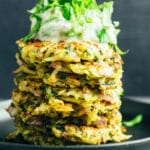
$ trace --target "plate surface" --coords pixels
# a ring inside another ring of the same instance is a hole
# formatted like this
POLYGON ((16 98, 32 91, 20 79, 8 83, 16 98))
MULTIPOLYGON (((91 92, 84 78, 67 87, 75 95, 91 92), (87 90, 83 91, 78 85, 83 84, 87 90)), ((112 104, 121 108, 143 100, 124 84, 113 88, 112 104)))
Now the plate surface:
POLYGON ((0 150, 49 150, 53 150, 57 149, 60 150, 64 150, 68 149, 71 150, 75 149, 90 150, 150 150, 150 102, 149 104, 144 102, 143 100, 130 99, 125 98, 122 102, 123 102, 121 110, 123 117, 124 120, 129 120, 137 115, 137 114, 142 113, 144 117, 142 123, 134 127, 128 128, 127 127, 128 133, 128 134, 132 134, 133 136, 129 141, 118 143, 111 143, 99 145, 81 145, 61 146, 37 146, 24 144, 14 143, 9 143, 4 141, 5 136, 10 132, 15 129, 15 127, 7 112, 5 110, 8 106, 10 104, 10 100, 0 101, 0 150))

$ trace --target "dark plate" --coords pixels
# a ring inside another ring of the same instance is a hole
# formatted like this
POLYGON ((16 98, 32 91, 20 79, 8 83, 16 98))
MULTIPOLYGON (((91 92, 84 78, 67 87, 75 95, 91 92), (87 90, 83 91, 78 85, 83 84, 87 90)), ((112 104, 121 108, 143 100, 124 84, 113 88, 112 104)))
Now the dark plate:
POLYGON ((142 100, 130 99, 125 98, 124 100, 123 98, 123 104, 121 110, 124 117, 123 119, 125 120, 129 120, 135 116, 140 113, 142 113, 144 117, 142 123, 134 127, 126 129, 128 130, 128 134, 132 134, 133 138, 128 141, 119 143, 111 143, 99 145, 80 145, 62 146, 37 146, 24 144, 14 143, 9 143, 4 141, 4 137, 15 128, 13 123, 12 121, 4 110, 10 102, 11 101, 0 102, 0 150, 51 150, 56 149, 63 150, 67 149, 71 150, 75 149, 94 150, 150 150, 150 104, 146 103, 142 100))

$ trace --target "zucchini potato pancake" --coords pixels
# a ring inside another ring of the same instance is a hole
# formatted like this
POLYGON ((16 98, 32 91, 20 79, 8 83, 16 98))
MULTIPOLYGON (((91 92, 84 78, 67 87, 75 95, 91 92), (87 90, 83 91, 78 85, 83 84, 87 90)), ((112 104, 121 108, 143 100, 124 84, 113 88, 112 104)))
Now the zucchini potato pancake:
MULTIPOLYGON (((11 115, 15 118, 17 129, 7 137, 9 140, 20 136, 27 142, 37 144, 52 144, 56 143, 60 144, 75 143, 96 144, 105 143, 109 141, 119 142, 128 139, 130 136, 124 134, 125 129, 122 125, 122 118, 119 109, 121 105, 120 96, 123 92, 121 79, 122 77, 122 64, 123 62, 119 54, 109 46, 105 46, 106 50, 112 52, 107 54, 99 53, 100 50, 95 48, 95 52, 102 55, 98 60, 83 60, 80 54, 78 61, 71 58, 69 53, 63 53, 60 55, 65 55, 58 58, 57 48, 65 44, 66 46, 60 51, 67 51, 67 43, 56 43, 56 50, 51 44, 51 42, 40 42, 36 42, 36 41, 25 44, 24 45, 21 40, 17 42, 22 46, 21 52, 16 55, 17 61, 21 66, 14 72, 18 74, 14 80, 17 88, 13 91, 12 96, 13 101, 8 110, 11 115), (48 49, 53 52, 52 58, 57 57, 57 61, 50 61, 51 54, 46 56, 42 49, 48 49), (69 60, 69 62, 64 60, 69 60)), ((77 51, 80 51, 78 45, 75 41, 72 45, 77 51)), ((84 49, 86 41, 79 45, 84 49)), ((103 46, 101 51, 105 51, 103 46)), ((92 57, 89 53, 89 58, 92 57)), ((94 43, 90 43, 89 44, 94 45, 94 43)))
POLYGON ((116 38, 119 31, 111 21, 112 6, 112 2, 104 3, 98 6, 95 0, 79 0, 63 1, 55 0, 51 1, 45 0, 40 0, 34 9, 30 10, 32 25, 30 33, 23 39, 17 41, 19 51, 16 55, 16 59, 19 66, 14 72, 16 76, 14 80, 16 87, 12 92, 12 102, 10 106, 7 110, 14 119, 16 126, 16 130, 7 136, 7 140, 14 141, 21 139, 23 142, 42 145, 56 145, 79 144, 98 144, 110 142, 120 142, 128 139, 132 136, 125 134, 126 130, 122 125, 122 117, 119 110, 121 105, 121 96, 123 92, 122 83, 121 79, 123 71, 122 67, 123 63, 120 53, 124 53, 117 47, 116 38), (50 32, 51 28, 54 30, 50 32), (101 28, 100 32, 97 31, 101 28))

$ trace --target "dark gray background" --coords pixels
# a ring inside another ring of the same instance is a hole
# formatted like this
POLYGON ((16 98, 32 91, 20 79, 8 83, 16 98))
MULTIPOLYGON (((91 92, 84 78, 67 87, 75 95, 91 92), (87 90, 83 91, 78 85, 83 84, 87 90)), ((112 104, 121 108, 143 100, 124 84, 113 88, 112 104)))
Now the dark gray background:
MULTIPOLYGON (((130 48, 130 53, 124 57, 125 64, 124 67, 125 72, 123 82, 124 80, 125 95, 131 95, 146 96, 150 95, 150 58, 149 60, 150 54, 150 0, 115 0, 115 6, 114 19, 120 21, 122 31, 119 37, 119 44, 121 48, 125 50, 130 48)), ((15 45, 15 41, 20 38, 24 36, 29 31, 30 25, 29 18, 28 20, 29 15, 25 10, 32 8, 37 1, 38 0, 0 0, 0 98, 10 98, 12 88, 14 87, 13 82, 13 77, 12 72, 17 66, 15 62, 14 55, 17 50, 17 46, 15 45)), ((100 3, 103 0, 99 0, 100 3)))

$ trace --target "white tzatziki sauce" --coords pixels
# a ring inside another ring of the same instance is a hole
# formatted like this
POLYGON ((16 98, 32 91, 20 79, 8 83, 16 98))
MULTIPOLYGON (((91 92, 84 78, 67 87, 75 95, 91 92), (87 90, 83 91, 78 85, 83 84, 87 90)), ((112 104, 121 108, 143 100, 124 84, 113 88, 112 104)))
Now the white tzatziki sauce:
MULTIPOLYGON (((102 15, 99 10, 94 9, 90 9, 86 10, 85 14, 80 17, 81 23, 76 24, 74 20, 75 20, 75 17, 73 15, 70 20, 65 19, 63 16, 62 11, 60 7, 56 7, 54 8, 50 8, 44 12, 43 11, 40 15, 41 19, 41 25, 39 31, 35 34, 33 38, 38 40, 45 41, 59 42, 60 41, 84 41, 99 42, 99 40, 98 35, 97 37, 98 32, 102 30, 104 26, 103 17, 100 15, 102 15), (71 36, 69 34, 72 30, 78 32, 78 34, 75 34, 71 36), (90 19, 90 21, 85 21, 88 19, 90 19)), ((106 28, 109 30, 110 36, 112 43, 117 43, 116 29, 114 28, 113 24, 108 24, 110 25, 106 28)), ((32 25, 30 26, 33 27, 35 23, 36 23, 35 18, 31 18, 32 25)))

